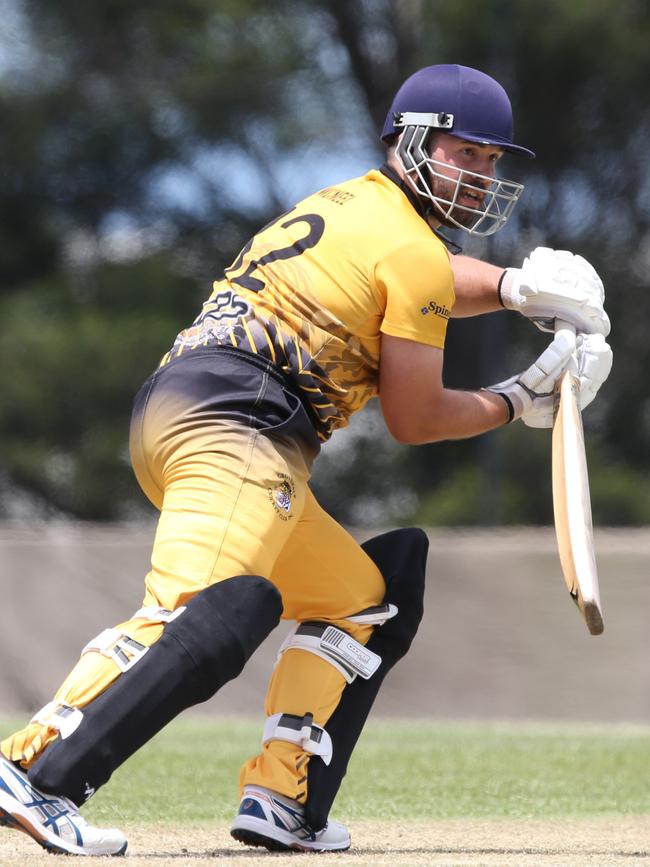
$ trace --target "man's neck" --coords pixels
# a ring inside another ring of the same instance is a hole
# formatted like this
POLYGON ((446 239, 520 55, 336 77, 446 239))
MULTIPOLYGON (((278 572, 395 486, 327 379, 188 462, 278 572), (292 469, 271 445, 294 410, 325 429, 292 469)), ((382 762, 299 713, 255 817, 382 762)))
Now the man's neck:
POLYGON ((442 223, 432 215, 431 208, 426 206, 420 197, 413 189, 398 161, 393 157, 389 157, 380 170, 385 174, 402 190, 418 213, 427 223, 436 236, 441 240, 452 254, 462 253, 462 247, 442 232, 442 223))

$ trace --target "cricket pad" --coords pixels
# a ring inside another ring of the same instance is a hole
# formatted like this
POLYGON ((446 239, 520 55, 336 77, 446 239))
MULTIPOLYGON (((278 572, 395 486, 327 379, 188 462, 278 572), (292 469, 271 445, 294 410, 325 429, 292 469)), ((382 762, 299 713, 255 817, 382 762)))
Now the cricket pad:
POLYGON ((122 674, 99 696, 83 709, 83 718, 77 729, 65 739, 60 737, 44 751, 28 772, 29 781, 44 792, 65 796, 80 806, 101 786, 108 781, 114 770, 183 710, 209 699, 224 684, 238 675, 251 655, 279 622, 282 611, 281 595, 269 581, 259 576, 241 575, 211 585, 192 598, 182 614, 166 625, 162 635, 137 664, 122 674))
POLYGON ((376 627, 365 647, 383 658, 376 672, 368 680, 358 677, 344 688, 340 702, 325 726, 334 746, 331 763, 327 766, 320 757, 313 756, 308 763, 308 790, 305 812, 306 821, 316 832, 327 824, 329 812, 347 770, 348 763, 386 674, 409 649, 422 618, 428 538, 422 530, 415 528, 405 528, 382 534, 363 543, 362 547, 380 569, 386 583, 385 603, 392 603, 398 607, 398 614, 380 627, 376 627))

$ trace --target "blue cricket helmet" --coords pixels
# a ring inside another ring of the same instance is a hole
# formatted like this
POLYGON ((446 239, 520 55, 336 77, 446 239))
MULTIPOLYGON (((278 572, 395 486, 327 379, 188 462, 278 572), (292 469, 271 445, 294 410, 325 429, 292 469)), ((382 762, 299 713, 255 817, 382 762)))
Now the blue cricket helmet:
POLYGON ((535 158, 534 151, 513 142, 513 121, 511 104, 506 92, 498 82, 484 73, 472 68, 455 64, 440 64, 419 69, 405 81, 395 96, 383 128, 381 138, 386 142, 409 126, 427 126, 468 141, 499 146, 507 151, 535 158))

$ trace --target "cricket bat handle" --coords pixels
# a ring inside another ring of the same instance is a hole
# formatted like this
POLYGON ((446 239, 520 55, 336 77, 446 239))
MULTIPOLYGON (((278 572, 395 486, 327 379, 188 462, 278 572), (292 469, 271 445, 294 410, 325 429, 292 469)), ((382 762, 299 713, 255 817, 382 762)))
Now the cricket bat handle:
MULTIPOLYGON (((557 335, 562 332, 566 332, 567 340, 573 343, 574 349, 575 351, 576 333, 576 329, 574 325, 562 319, 556 318, 555 321, 555 334, 557 335)), ((577 375, 577 367, 575 359, 573 355, 571 360, 569 363, 568 368, 572 374, 577 375)))

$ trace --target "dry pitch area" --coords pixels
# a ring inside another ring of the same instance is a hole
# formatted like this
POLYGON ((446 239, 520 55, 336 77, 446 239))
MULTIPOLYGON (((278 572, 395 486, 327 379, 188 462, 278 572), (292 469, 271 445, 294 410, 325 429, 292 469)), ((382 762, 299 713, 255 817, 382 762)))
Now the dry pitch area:
MULTIPOLYGON (((179 867, 212 863, 229 867, 256 867, 260 865, 320 867, 342 865, 349 867, 426 867, 579 867, 584 864, 605 867, 650 867, 650 820, 646 817, 616 817, 581 820, 455 820, 415 823, 361 822, 351 824, 353 847, 349 852, 338 854, 287 855, 246 848, 232 840, 225 825, 185 826, 176 831, 166 827, 124 828, 130 839, 130 853, 124 861, 109 862, 102 858, 84 858, 81 863, 86 867, 93 865, 122 864, 126 867, 179 867)), ((2 830, 0 834, 0 866, 17 865, 24 867, 53 867, 60 864, 21 834, 2 830)))

